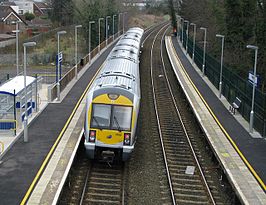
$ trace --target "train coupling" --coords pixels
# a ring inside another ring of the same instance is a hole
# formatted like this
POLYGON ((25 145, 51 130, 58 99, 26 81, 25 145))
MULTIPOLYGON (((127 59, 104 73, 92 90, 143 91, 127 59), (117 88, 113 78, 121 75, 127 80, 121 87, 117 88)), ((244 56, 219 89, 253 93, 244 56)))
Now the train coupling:
POLYGON ((103 161, 109 163, 107 164, 112 163, 113 163, 115 156, 115 155, 114 151, 106 150, 104 151, 102 151, 101 156, 101 157, 103 161))

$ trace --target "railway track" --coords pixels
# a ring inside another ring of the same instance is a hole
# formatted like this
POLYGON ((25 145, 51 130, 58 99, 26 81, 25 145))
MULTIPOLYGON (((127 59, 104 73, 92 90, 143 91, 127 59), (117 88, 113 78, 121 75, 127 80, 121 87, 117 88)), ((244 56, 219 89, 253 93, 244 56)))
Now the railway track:
MULTIPOLYGON (((203 137, 203 135, 199 127, 197 129, 193 128, 197 124, 191 115, 186 114, 189 110, 188 106, 185 99, 185 97, 180 94, 176 99, 172 91, 170 83, 168 79, 163 56, 163 39, 166 31, 166 27, 160 31, 153 41, 150 55, 151 57, 150 65, 151 69, 151 81, 153 93, 153 104, 157 118, 153 119, 152 118, 153 124, 157 124, 157 130, 153 129, 160 137, 161 147, 163 155, 168 184, 168 188, 169 192, 162 192, 166 195, 170 193, 171 204, 225 204, 224 198, 219 192, 219 181, 212 179, 214 178, 210 170, 214 166, 212 165, 204 163, 205 159, 201 153, 202 149, 195 138, 203 137)), ((177 81, 174 82, 176 85, 177 81)))
POLYGON ((122 164, 113 164, 111 165, 105 162, 92 161, 88 159, 82 147, 80 147, 79 152, 75 161, 73 165, 67 181, 63 190, 62 195, 58 204, 67 204, 72 205, 81 204, 79 205, 88 204, 124 204, 124 200, 125 174, 125 166, 122 164))

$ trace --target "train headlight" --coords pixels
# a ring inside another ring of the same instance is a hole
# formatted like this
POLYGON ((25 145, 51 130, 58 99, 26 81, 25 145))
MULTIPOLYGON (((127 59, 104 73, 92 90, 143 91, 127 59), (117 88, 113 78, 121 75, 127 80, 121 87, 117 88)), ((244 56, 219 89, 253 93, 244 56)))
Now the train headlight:
POLYGON ((124 145, 130 145, 130 140, 131 138, 130 133, 125 133, 124 136, 124 145))
POLYGON ((90 130, 89 135, 89 142, 95 142, 96 136, 96 131, 94 130, 90 130))

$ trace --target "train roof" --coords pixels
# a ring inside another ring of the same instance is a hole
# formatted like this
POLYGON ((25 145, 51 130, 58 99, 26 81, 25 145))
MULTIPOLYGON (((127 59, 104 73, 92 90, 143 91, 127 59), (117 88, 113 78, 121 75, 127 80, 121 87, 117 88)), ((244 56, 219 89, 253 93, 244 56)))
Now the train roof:
POLYGON ((113 91, 118 88, 119 92, 124 92, 131 96, 135 95, 140 96, 139 63, 139 53, 141 40, 144 30, 136 27, 128 30, 120 39, 116 45, 112 50, 108 56, 106 61, 102 69, 98 75, 94 83, 93 90, 95 96, 101 93, 109 92, 113 91))

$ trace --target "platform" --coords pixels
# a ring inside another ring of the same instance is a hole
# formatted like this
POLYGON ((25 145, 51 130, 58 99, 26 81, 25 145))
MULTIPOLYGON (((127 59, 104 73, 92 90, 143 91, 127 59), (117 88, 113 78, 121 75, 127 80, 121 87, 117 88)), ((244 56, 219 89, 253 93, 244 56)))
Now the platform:
POLYGON ((229 104, 223 97, 221 101, 218 97, 218 91, 208 81, 207 77, 202 78, 202 75, 197 71, 201 70, 191 64, 191 59, 187 56, 185 54, 176 38, 166 37, 166 44, 168 55, 177 78, 184 91, 187 98, 210 143, 215 154, 238 197, 243 204, 266 204, 265 184, 266 178, 266 148, 266 142, 264 138, 258 137, 258 133, 255 138, 249 134, 245 127, 247 125, 238 113, 235 118, 228 110, 229 104))
MULTIPOLYGON (((112 48, 112 45, 105 50, 101 51, 101 55, 90 65, 88 64, 82 69, 85 71, 83 75, 79 77, 78 81, 73 80, 72 85, 68 86, 62 94, 61 103, 49 103, 32 123, 31 122, 28 129, 29 135, 29 142, 25 143, 23 141, 23 132, 20 136, 12 145, 6 154, 2 157, 0 167, 0 192, 1 204, 20 204, 25 196, 29 197, 30 194, 26 194, 29 189, 33 188, 32 185, 38 181, 36 175, 41 174, 46 166, 44 163, 46 161, 48 154, 58 141, 60 141, 59 136, 66 132, 67 127, 74 128, 69 123, 74 109, 77 109, 76 105, 81 96, 93 77, 104 61, 112 48)), ((72 152, 75 147, 73 141, 72 148, 72 152)), ((74 132, 78 133, 82 130, 75 130, 74 132)), ((62 140, 62 143, 67 143, 67 140, 62 140)), ((78 114, 82 114, 81 110, 78 114)), ((63 174, 65 170, 61 170, 63 174)))

